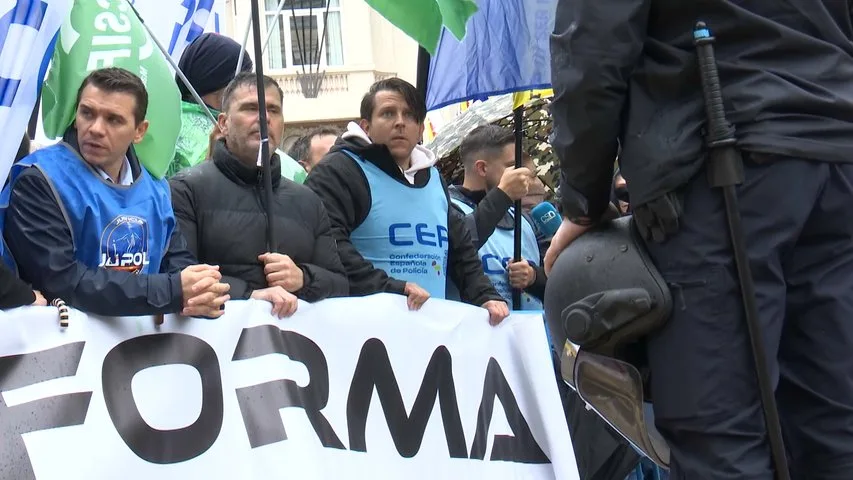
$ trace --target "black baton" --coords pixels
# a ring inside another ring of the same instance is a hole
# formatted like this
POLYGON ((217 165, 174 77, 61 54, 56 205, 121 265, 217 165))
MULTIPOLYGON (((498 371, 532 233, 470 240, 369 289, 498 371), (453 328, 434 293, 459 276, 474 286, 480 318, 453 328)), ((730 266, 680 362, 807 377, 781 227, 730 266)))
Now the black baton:
POLYGON ((726 213, 748 330, 773 463, 777 480, 790 480, 779 415, 769 372, 755 297, 755 288, 748 260, 736 190, 736 186, 744 181, 742 157, 737 149, 734 127, 727 121, 713 46, 715 40, 704 22, 697 22, 694 32, 694 43, 696 47, 707 119, 706 144, 708 155, 708 178, 711 187, 723 189, 726 213))

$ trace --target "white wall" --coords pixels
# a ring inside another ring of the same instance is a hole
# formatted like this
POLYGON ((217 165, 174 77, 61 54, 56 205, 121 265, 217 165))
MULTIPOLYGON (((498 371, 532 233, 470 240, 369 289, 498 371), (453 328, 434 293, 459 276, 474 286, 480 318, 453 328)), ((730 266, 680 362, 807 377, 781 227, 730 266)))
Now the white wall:
MULTIPOLYGON (((417 63, 417 44, 407 36, 374 11, 362 0, 341 0, 341 20, 344 66, 326 68, 326 77, 319 97, 315 99, 305 99, 301 92, 296 73, 302 68, 291 68, 275 70, 265 69, 264 73, 277 79, 285 92, 284 111, 285 122, 289 124, 313 123, 345 120, 357 117, 361 97, 377 79, 392 74, 415 84, 417 63)), ((246 23, 251 13, 251 4, 249 0, 226 0, 226 16, 231 17, 226 22, 226 30, 231 37, 241 41, 246 23)), ((250 33, 247 48, 255 62, 253 41, 250 33)), ((266 32, 262 28, 261 41, 266 38, 266 32)))

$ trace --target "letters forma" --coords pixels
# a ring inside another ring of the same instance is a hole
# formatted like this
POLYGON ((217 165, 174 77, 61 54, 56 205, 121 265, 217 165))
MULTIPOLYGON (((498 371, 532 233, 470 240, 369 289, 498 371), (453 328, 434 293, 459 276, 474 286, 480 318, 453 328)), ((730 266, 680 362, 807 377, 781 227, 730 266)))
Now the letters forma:
MULTIPOLYGON (((107 411, 97 434, 106 436, 105 427, 114 430, 106 438, 122 439, 113 447, 127 449, 140 461, 162 466, 207 459, 219 443, 247 444, 254 453, 293 444, 321 444, 325 450, 370 456, 389 437, 399 459, 417 460, 426 438, 431 440, 428 456, 443 450, 445 461, 464 459, 484 467, 489 443, 492 448, 487 460, 515 463, 506 473, 516 472, 519 464, 542 468, 554 460, 553 438, 542 438, 543 420, 561 422, 566 444, 560 456, 572 451, 555 386, 551 390, 558 418, 538 419, 542 412, 523 402, 534 394, 523 390, 532 386, 508 381, 503 364, 491 354, 478 357, 484 369, 466 364, 465 368, 486 373, 476 381, 466 374, 461 382, 455 378, 460 362, 470 363, 473 359, 455 344, 429 344, 429 361, 406 367, 406 355, 400 355, 400 337, 381 340, 372 334, 352 347, 343 359, 332 345, 324 351, 313 338, 315 333, 290 331, 287 321, 242 322, 236 318, 257 317, 261 302, 231 302, 239 329, 229 329, 230 341, 209 343, 190 329, 177 328, 165 333, 139 335, 105 345, 101 338, 74 341, 16 356, 0 349, 0 431, 13 442, 4 446, 8 453, 0 456, 0 479, 13 470, 16 478, 44 477, 36 467, 42 456, 35 456, 22 434, 39 430, 42 436, 50 429, 83 428, 95 421, 98 409, 107 411), (199 376, 203 400, 196 421, 182 421, 183 428, 166 429, 146 423, 148 408, 135 397, 137 374, 151 367, 182 364, 191 366, 199 376), (242 383, 226 381, 233 364, 282 355, 305 366, 308 376, 298 382, 276 372, 272 381, 242 383), (55 378, 86 375, 80 369, 91 370, 99 381, 89 385, 90 391, 60 394, 7 407, 6 392, 55 378), (496 399, 504 411, 511 435, 489 434, 496 399), (316 438, 279 412, 300 408, 316 438), (95 348, 107 352, 95 363, 84 361, 83 352, 95 348), (477 409, 460 408, 459 398, 478 399, 477 409), (353 366, 344 386, 339 374, 342 362, 353 366), (379 405, 385 422, 380 426, 375 415, 368 415, 371 406, 379 405), (238 418, 239 429, 224 428, 223 420, 238 418), (443 431, 443 440, 438 441, 435 431, 443 431), (224 431, 231 431, 232 438, 223 438, 224 431), (419 387, 410 388, 416 379, 419 387)), ((390 318, 406 314, 404 297, 386 294, 362 299, 340 299, 336 311, 360 317, 363 312, 389 310, 387 303, 402 300, 401 308, 392 308, 390 318)), ((76 311, 71 326, 82 324, 101 325, 76 311)), ((207 326, 219 323, 189 318, 189 323, 207 326)), ((53 321, 42 320, 42 329, 58 330, 53 321)), ((553 372, 545 353, 541 368, 553 372)), ((18 316, 25 316, 38 309, 18 309, 18 316)), ((0 323, 0 335, 7 334, 9 324, 0 323)), ((324 322, 319 316, 303 323, 324 322)), ((417 477, 419 467, 405 473, 417 477)), ((566 478, 552 473, 541 478, 566 478)), ((178 318, 168 317, 167 324, 179 322, 178 318)), ((128 319, 103 319, 107 321, 132 321, 128 319)), ((547 349, 542 328, 542 348, 547 349)), ((330 301, 303 307, 315 308, 330 301)), ((394 319, 406 323, 414 319, 394 319)))

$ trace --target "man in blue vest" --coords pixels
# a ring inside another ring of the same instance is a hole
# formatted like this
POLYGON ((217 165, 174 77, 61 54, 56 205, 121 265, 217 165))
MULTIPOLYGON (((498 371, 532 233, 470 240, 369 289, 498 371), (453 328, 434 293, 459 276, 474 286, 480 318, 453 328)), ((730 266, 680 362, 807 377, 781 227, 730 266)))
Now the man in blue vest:
POLYGON ((533 225, 525 216, 522 221, 522 261, 512 262, 514 250, 514 213, 513 203, 526 195, 534 175, 528 167, 515 168, 515 139, 512 131, 495 125, 483 125, 472 130, 463 140, 460 146, 460 154, 464 167, 464 180, 461 186, 451 186, 449 190, 453 206, 464 215, 475 246, 479 249, 483 269, 497 290, 507 302, 511 302, 513 288, 522 289, 522 310, 541 310, 547 278, 541 265, 540 251, 533 225))
POLYGON ((6 263, 17 268, 20 278, 42 292, 48 299, 61 298, 70 305, 88 313, 113 316, 179 313, 190 316, 218 317, 228 296, 228 285, 221 282, 217 266, 197 265, 175 223, 167 181, 153 179, 141 166, 131 145, 141 141, 149 125, 145 118, 149 97, 140 78, 118 67, 91 71, 78 90, 77 109, 74 123, 66 132, 62 142, 29 155, 13 167, 9 183, 0 196, 0 225, 7 248, 2 252, 6 263))
POLYGON ((424 102, 412 85, 396 77, 376 82, 362 100, 359 124, 352 122, 324 159, 313 168, 305 184, 317 192, 326 205, 341 258, 349 279, 351 294, 358 295, 388 292, 406 295, 410 309, 419 309, 429 297, 446 298, 447 276, 458 286, 464 301, 488 309, 492 324, 497 324, 508 315, 508 307, 484 274, 463 219, 450 209, 446 187, 435 166, 435 154, 418 144, 423 133, 426 110, 424 102))

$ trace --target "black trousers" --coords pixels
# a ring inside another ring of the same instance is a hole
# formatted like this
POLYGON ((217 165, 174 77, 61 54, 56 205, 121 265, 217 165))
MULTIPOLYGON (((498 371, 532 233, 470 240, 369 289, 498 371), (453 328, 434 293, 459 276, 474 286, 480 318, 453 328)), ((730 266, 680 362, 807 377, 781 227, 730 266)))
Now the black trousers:
MULTIPOLYGON (((760 321, 783 427, 792 479, 853 479, 853 166, 753 155, 745 160, 746 181, 738 189, 750 265, 754 277, 760 321)), ((672 479, 773 479, 771 461, 721 191, 709 187, 704 170, 685 187, 683 219, 679 233, 661 244, 648 243, 650 253, 669 284, 673 295, 673 315, 667 325, 649 339, 648 348, 656 424, 672 447, 672 479)))

